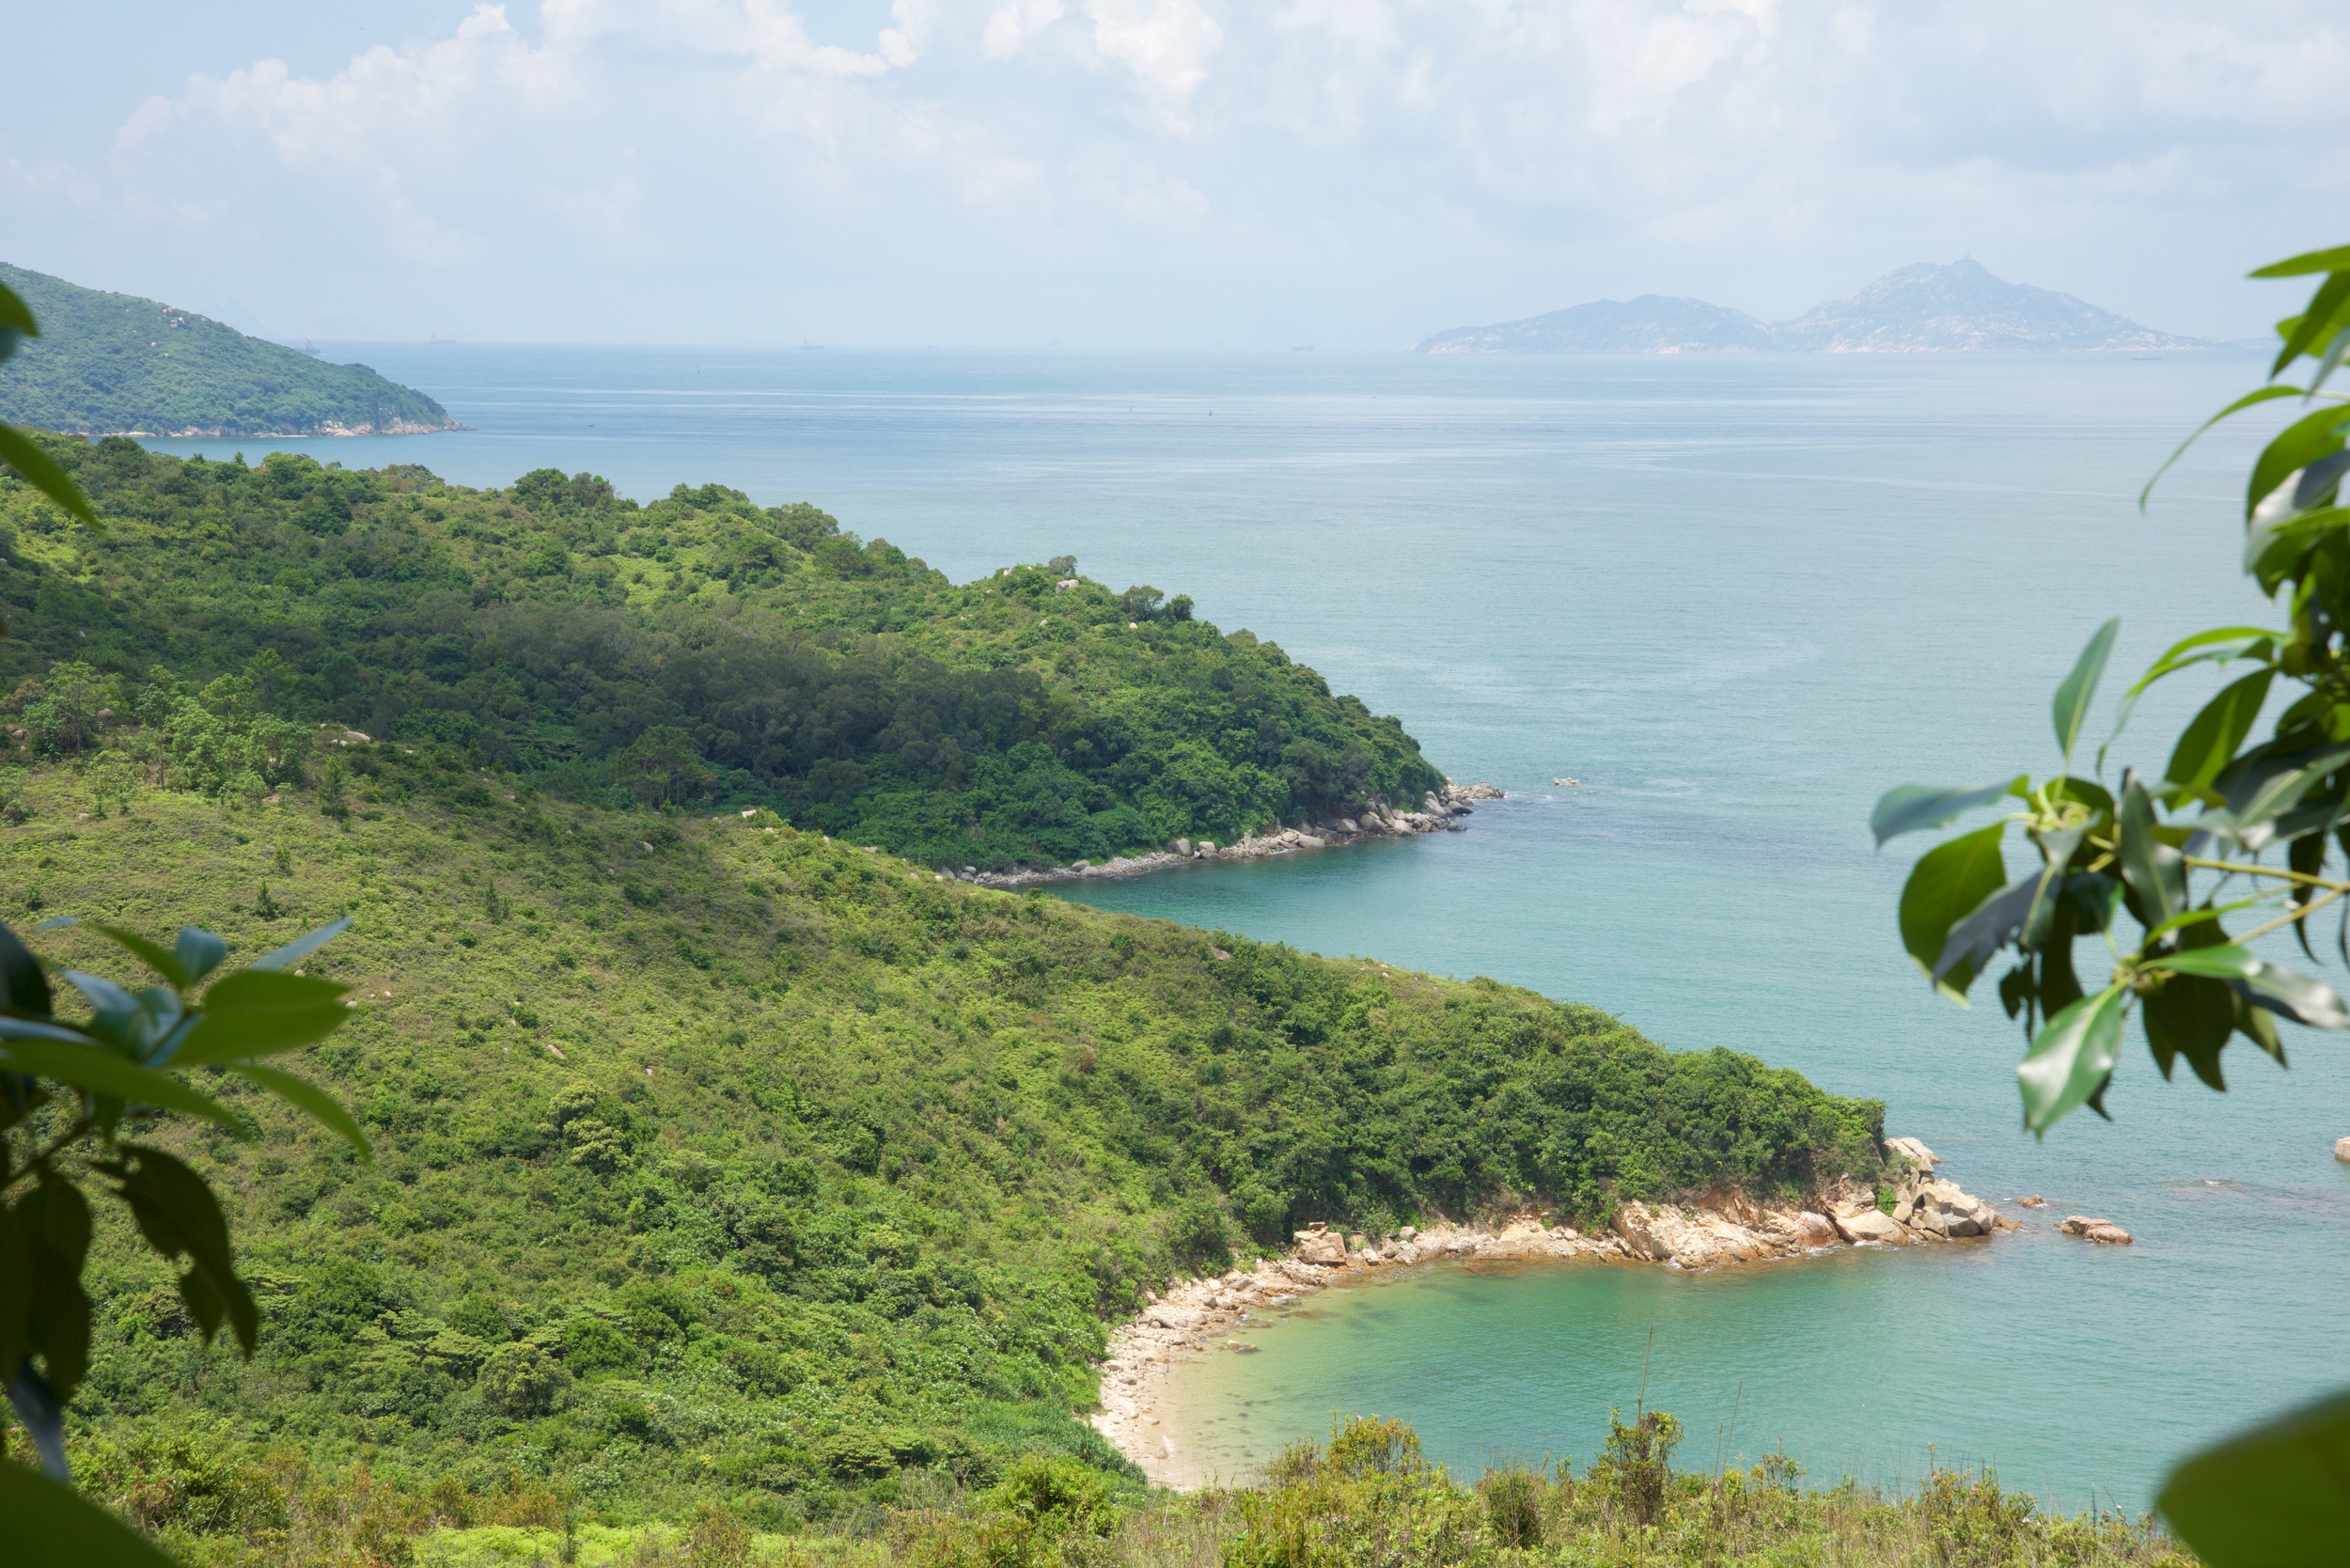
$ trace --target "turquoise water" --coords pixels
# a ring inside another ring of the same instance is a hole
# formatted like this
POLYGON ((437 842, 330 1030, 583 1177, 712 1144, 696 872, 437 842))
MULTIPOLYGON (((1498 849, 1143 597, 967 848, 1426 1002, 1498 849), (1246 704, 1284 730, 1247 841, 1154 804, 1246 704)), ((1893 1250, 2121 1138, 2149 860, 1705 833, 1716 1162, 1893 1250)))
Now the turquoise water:
MULTIPOLYGON (((1511 790, 1459 836, 1083 888, 1087 902, 1459 975, 1482 974, 1608 1009, 1676 1048, 1730 1044, 1888 1105, 1888 1128, 1924 1137, 1970 1191, 2116 1217, 2140 1244, 2107 1251, 2029 1232, 1991 1245, 1681 1277, 1641 1270, 1436 1271, 1324 1298, 1261 1332, 1261 1355, 1207 1360, 1186 1373, 1180 1440, 1201 1465, 1234 1475, 1340 1407, 1409 1418, 1447 1462, 1595 1451, 1608 1405, 1631 1406, 1651 1327, 1650 1400, 1683 1416, 1699 1464, 1736 1404, 1732 1454, 1783 1445, 1818 1477, 1915 1478, 1934 1448, 2080 1507, 2092 1492, 2140 1506, 2172 1457, 2243 1420, 2350 1379, 2350 1173, 2329 1152, 2350 1125, 2350 1073, 2338 1042, 2303 1035, 2291 1074, 2231 1051, 2232 1094, 2161 1084, 2141 1054, 2125 1058, 2108 1125, 2082 1117, 2041 1145, 2017 1131, 2012 1024, 1932 1000, 1891 935, 1906 854, 1872 855, 1863 822, 1884 787, 2049 766, 2047 694, 2099 619, 2125 616, 2115 668, 2133 670, 2181 631, 2269 614, 2236 574, 2231 510, 2250 436, 2220 439, 2175 474, 2143 519, 2131 497, 2175 437, 2260 373, 2238 356, 1567 360, 617 352, 369 346, 363 358, 442 399, 476 433, 306 444, 325 460, 420 462, 465 482, 502 482, 536 465, 596 469, 639 497, 714 478, 765 501, 807 498, 962 577, 1071 550, 1091 576, 1191 593, 1207 619, 1257 631, 1406 725, 1448 772, 1511 790)), ((2119 754, 2156 764, 2206 682, 2148 704, 2119 754)))

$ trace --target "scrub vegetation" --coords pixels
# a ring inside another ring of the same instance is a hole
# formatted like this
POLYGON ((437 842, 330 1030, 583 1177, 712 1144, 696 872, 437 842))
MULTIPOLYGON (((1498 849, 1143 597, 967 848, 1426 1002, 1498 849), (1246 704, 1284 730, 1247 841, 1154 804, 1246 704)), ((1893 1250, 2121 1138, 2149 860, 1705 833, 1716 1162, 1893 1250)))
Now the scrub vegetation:
MULTIPOLYGON (((1225 635, 1148 585, 1116 592, 1078 577, 1068 557, 959 586, 882 541, 864 542, 810 505, 761 508, 713 483, 640 508, 594 477, 537 470, 502 491, 447 486, 418 466, 352 473, 278 452, 256 467, 152 455, 132 441, 54 441, 49 447, 109 520, 102 533, 75 526, 27 485, 0 479, 0 595, 16 633, 0 652, 24 676, 67 660, 145 684, 158 665, 195 684, 251 669, 274 713, 345 724, 381 739, 444 742, 577 801, 776 810, 794 823, 956 869, 1061 862, 1343 816, 1372 799, 1411 809, 1444 779, 1402 729, 1244 629, 1225 635)), ((41 747, 80 755, 83 739, 42 732, 41 747)))
MULTIPOLYGON (((391 1542, 446 1523, 686 1527, 705 1505, 760 1530, 843 1529, 948 1488, 980 1494, 1056 1455, 1127 1495, 1130 1471, 1084 1424, 1107 1325, 1177 1274, 1226 1266, 1314 1218, 1361 1226, 1531 1204, 1593 1225, 1618 1201, 1731 1186, 1781 1195, 1875 1170, 1879 1105, 1841 1099, 1729 1050, 1668 1053, 1606 1015, 1483 980, 1457 983, 966 885, 757 813, 712 819, 561 801, 443 744, 361 743, 270 727, 241 678, 149 701, 139 694, 101 729, 83 759, 9 776, 0 875, 23 924, 65 910, 139 931, 188 919, 222 933, 236 962, 342 915, 354 923, 307 968, 354 989, 352 1020, 301 1064, 359 1114, 376 1159, 229 1080, 206 1086, 257 1120, 258 1140, 168 1122, 153 1135, 218 1190, 262 1325, 253 1361, 202 1344, 163 1266, 104 1212, 88 1264, 97 1338, 73 1415, 77 1474, 188 1554, 277 1553, 309 1502, 391 1542), (239 745, 275 758, 274 801, 198 788, 239 745)), ((39 933, 45 957, 108 973, 119 955, 82 929, 39 933)))

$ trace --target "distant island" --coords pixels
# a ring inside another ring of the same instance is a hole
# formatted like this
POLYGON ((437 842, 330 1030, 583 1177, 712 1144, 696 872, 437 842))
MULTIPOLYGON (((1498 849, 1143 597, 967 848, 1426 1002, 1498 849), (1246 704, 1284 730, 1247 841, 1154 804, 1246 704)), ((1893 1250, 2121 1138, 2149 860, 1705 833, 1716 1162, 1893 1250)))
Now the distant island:
POLYGON ((26 300, 43 331, 0 366, 0 421, 89 436, 271 437, 426 433, 464 428, 430 396, 392 382, 365 366, 325 364, 297 350, 250 337, 199 315, 136 296, 86 289, 49 275, 0 263, 0 278, 26 300))
POLYGON ((2081 352, 2209 348, 2207 341, 2160 333, 2068 294, 2002 280, 1970 259, 1946 265, 1919 264, 1897 269, 1846 298, 1825 303, 1791 320, 1768 323, 1738 310, 1693 299, 1647 294, 1627 302, 1598 301, 1515 321, 1449 329, 1421 340, 1415 352, 1430 353, 1656 353, 1787 352, 1819 353, 2081 352))

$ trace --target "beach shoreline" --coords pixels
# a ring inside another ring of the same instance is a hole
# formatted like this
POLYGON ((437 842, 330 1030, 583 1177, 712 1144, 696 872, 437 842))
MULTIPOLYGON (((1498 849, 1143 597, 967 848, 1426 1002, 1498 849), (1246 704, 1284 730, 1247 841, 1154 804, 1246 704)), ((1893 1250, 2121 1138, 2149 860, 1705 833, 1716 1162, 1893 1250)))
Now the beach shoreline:
POLYGON ((1388 1238, 1350 1237, 1318 1224, 1297 1232, 1288 1252, 1212 1277, 1178 1279, 1110 1335, 1091 1425, 1154 1484, 1188 1491, 1219 1479, 1198 1470, 1175 1435, 1170 1379, 1178 1368, 1211 1354, 1247 1354, 1254 1348, 1241 1338, 1257 1313, 1284 1309, 1318 1291, 1407 1270, 1442 1265, 1546 1261, 1662 1267, 1690 1272, 1813 1257, 1856 1248, 1937 1245, 2020 1229, 2019 1223, 1933 1174, 1938 1161, 1915 1138, 1888 1139, 1887 1152, 1900 1180, 1891 1214, 1880 1210, 1875 1191, 1847 1179, 1817 1197, 1820 1208, 1720 1194, 1690 1205, 1624 1203, 1604 1231, 1584 1234, 1528 1210, 1484 1222, 1438 1221, 1424 1231, 1405 1226, 1388 1238))

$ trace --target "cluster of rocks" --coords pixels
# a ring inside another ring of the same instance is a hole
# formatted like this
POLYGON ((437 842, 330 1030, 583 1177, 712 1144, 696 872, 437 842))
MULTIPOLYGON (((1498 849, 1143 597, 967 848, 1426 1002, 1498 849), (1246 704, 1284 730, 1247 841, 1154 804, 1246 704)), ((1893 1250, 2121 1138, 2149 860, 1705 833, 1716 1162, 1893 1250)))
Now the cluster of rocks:
POLYGON ((1172 869, 1197 861, 1254 858, 1437 831, 1462 831, 1476 801, 1505 798, 1503 791, 1484 781, 1465 786, 1449 782, 1439 791, 1427 792, 1419 810, 1402 811, 1380 802, 1368 803, 1355 817, 1261 834, 1246 831, 1237 842, 1223 844, 1205 839, 1176 839, 1161 852, 1116 858, 1098 864, 1083 858, 1066 866, 994 872, 969 866, 943 870, 946 877, 987 887, 1008 889, 1088 878, 1124 877, 1172 869))
POLYGON ((2061 1232, 2103 1245, 2134 1245, 2132 1234, 2109 1219, 2070 1215, 2056 1227, 2061 1232))
POLYGON ((1908 1137, 1886 1139, 1888 1165, 1897 1175, 1890 1213, 1880 1208, 1872 1192, 1859 1201, 1833 1205, 1829 1216, 1840 1235, 1848 1242, 1895 1246, 1944 1242, 2020 1229, 2020 1223, 1998 1214, 1991 1205, 1935 1175, 1941 1162, 1921 1141, 1908 1137))

